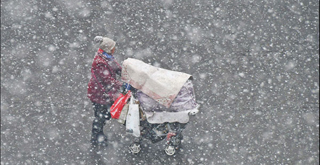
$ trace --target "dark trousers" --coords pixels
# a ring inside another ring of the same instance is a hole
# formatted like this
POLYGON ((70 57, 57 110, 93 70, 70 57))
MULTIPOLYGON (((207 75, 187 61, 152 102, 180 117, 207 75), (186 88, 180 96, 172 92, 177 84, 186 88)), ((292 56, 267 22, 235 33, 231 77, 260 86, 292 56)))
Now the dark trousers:
POLYGON ((92 128, 92 137, 91 141, 92 143, 96 143, 98 139, 97 139, 99 135, 103 135, 104 137, 103 128, 105 124, 106 120, 110 120, 111 116, 109 110, 111 106, 112 105, 103 105, 95 103, 93 103, 94 115, 95 117, 93 121, 92 128))

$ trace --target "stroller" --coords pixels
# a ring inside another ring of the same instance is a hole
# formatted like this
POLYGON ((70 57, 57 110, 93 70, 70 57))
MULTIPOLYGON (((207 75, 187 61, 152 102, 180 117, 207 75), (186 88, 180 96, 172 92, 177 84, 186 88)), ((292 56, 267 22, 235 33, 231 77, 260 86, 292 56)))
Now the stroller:
MULTIPOLYGON (((130 84, 133 88, 132 96, 130 99, 130 104, 137 103, 139 108, 139 112, 138 133, 134 134, 132 130, 127 128, 127 133, 131 134, 135 136, 133 143, 128 147, 131 153, 136 154, 141 151, 141 142, 142 138, 149 139, 152 143, 156 143, 166 138, 166 145, 164 150, 167 155, 174 155, 180 147, 183 137, 182 132, 189 120, 189 116, 192 116, 198 113, 199 106, 196 102, 192 81, 192 76, 185 73, 172 71, 152 66, 136 59, 129 58, 123 62, 123 66, 121 78, 123 82, 130 84)), ((130 112, 124 111, 125 114, 129 116, 130 112)), ((129 121, 126 121, 127 126, 129 121)))

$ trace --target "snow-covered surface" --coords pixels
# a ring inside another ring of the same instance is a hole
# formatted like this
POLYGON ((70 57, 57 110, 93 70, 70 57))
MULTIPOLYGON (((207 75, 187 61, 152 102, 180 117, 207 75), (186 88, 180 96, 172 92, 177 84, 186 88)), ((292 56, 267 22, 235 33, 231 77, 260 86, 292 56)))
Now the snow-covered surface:
POLYGON ((250 0, 187 0, 130 1, 54 0, 47 1, 31 0, 27 1, 15 0, 2 0, 1 6, 1 165, 22 164, 121 164, 125 165, 136 164, 192 164, 196 165, 229 164, 282 164, 309 165, 319 164, 319 0, 291 0, 287 1, 273 0, 254 1, 250 0), (128 154, 127 146, 132 142, 126 135, 124 126, 113 120, 107 123, 105 131, 109 139, 109 146, 105 149, 91 150, 89 144, 93 115, 92 105, 86 95, 92 60, 98 47, 94 44, 93 39, 96 35, 112 37, 117 43, 115 58, 120 62, 128 58, 136 58, 157 67, 192 74, 198 104, 202 104, 198 114, 191 117, 184 132, 183 149, 171 158, 164 153, 164 142, 153 144, 146 140, 139 155, 128 154))

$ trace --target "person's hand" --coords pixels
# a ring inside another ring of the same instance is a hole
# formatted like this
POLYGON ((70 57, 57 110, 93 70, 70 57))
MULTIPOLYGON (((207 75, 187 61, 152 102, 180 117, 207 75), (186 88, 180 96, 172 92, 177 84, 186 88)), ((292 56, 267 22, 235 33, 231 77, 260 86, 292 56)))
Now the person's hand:
POLYGON ((120 90, 122 94, 123 92, 123 94, 127 93, 128 89, 129 91, 131 86, 129 85, 131 84, 125 83, 124 82, 120 90))
POLYGON ((130 90, 131 85, 127 83, 124 83, 125 88, 126 90, 130 90))

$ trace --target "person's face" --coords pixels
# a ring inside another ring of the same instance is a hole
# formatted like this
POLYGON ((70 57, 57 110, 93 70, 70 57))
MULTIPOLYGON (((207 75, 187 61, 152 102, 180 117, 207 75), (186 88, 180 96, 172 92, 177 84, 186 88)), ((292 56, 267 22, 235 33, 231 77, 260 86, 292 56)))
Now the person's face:
POLYGON ((112 56, 113 55, 115 51, 115 46, 111 51, 112 56))

